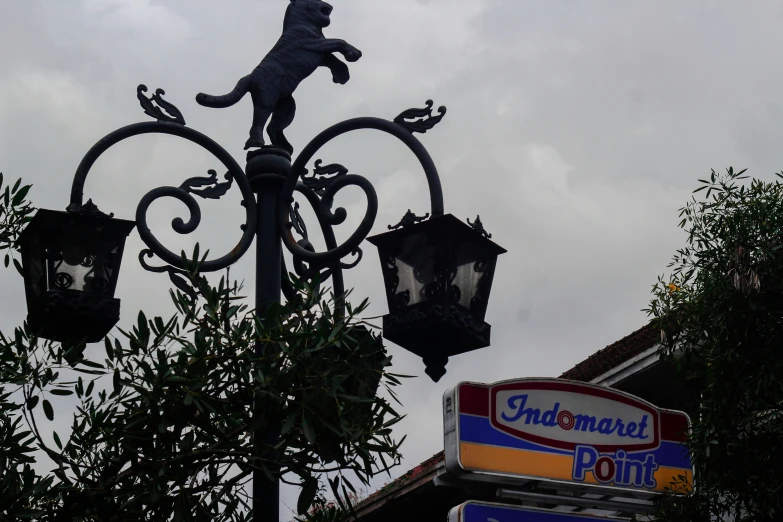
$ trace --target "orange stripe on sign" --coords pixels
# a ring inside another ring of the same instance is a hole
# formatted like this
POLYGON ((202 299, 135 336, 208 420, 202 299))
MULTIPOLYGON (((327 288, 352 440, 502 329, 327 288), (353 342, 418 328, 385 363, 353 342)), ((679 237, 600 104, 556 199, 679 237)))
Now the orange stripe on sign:
MULTIPOLYGON (((468 443, 460 443, 460 458, 462 465, 466 470, 494 472, 576 482, 572 479, 573 457, 569 455, 561 455, 525 450, 499 447, 468 443)), ((656 491, 662 491, 666 488, 681 475, 686 475, 689 484, 693 481, 691 471, 677 468, 659 467, 654 474, 657 484, 656 491)), ((587 472, 584 482, 594 484, 599 484, 591 472, 587 472)))

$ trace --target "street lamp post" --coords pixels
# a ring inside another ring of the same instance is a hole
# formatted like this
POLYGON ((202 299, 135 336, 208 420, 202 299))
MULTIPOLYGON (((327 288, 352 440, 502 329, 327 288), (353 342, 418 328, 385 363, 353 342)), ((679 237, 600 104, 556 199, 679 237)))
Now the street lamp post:
MULTIPOLYGON (((99 341, 119 320, 119 301, 114 295, 125 238, 135 223, 101 213, 91 200, 84 204, 83 190, 88 173, 98 158, 116 143, 141 134, 168 134, 191 141, 213 154, 227 170, 221 181, 214 169, 207 176, 189 178, 180 185, 155 188, 143 197, 137 207, 135 224, 146 247, 139 255, 139 262, 149 271, 168 274, 175 285, 184 288, 187 261, 161 244, 147 225, 147 209, 164 196, 177 199, 189 208, 189 220, 173 219, 172 228, 181 235, 195 231, 202 215, 196 198, 218 199, 237 183, 246 215, 240 240, 227 255, 201 263, 200 272, 220 271, 239 260, 256 240, 256 312, 263 320, 270 306, 294 295, 283 258, 282 245, 293 255, 293 269, 300 278, 330 280, 340 309, 345 291, 342 270, 354 267, 362 258, 361 242, 368 236, 377 216, 378 200, 371 182, 338 164, 324 165, 317 159, 311 174, 306 167, 321 148, 335 138, 357 130, 375 130, 391 135, 406 145, 419 161, 426 177, 431 198, 431 211, 421 218, 410 212, 391 231, 369 239, 379 248, 390 313, 384 317, 384 337, 424 358, 427 373, 436 381, 444 374, 447 357, 489 345, 489 325, 483 321, 497 256, 506 251, 491 241, 478 219, 469 226, 444 212, 441 184, 434 162, 415 134, 432 129, 446 115, 444 106, 435 113, 429 100, 424 108, 406 110, 393 120, 370 117, 353 118, 329 127, 310 141, 292 163, 293 148, 282 133, 294 116, 293 90, 319 65, 331 69, 336 84, 348 81, 348 68, 333 53, 341 53, 347 61, 357 61, 362 53, 342 40, 326 39, 320 29, 328 25, 332 7, 320 0, 291 0, 286 13, 282 38, 252 74, 240 80, 235 89, 225 96, 197 95, 199 104, 214 107, 229 107, 249 91, 254 101, 253 125, 245 149, 251 148, 244 171, 226 150, 204 134, 186 126, 180 110, 165 99, 161 88, 150 95, 143 84, 136 93, 144 111, 157 121, 131 124, 106 135, 89 150, 76 170, 67 212, 40 210, 20 238, 28 306, 28 324, 43 337, 58 341, 99 341), (344 242, 338 245, 332 228, 346 220, 344 208, 332 209, 335 194, 347 186, 360 187, 367 199, 367 210, 356 231, 344 242), (293 196, 298 191, 313 208, 326 244, 325 252, 315 252, 293 196), (271 116, 267 130, 271 144, 264 144, 262 129, 271 116), (165 264, 154 265, 148 261, 155 256, 165 264)), ((253 476, 254 521, 278 522, 279 479, 271 481, 257 469, 253 476)), ((253 438, 274 443, 279 435, 280 420, 272 418, 255 403, 253 417, 265 421, 253 438)))

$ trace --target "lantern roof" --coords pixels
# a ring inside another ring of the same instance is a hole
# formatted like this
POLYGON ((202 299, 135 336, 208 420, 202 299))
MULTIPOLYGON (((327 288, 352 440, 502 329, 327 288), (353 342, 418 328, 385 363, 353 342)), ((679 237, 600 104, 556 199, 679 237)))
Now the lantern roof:
MULTIPOLYGON (((105 226, 109 227, 118 234, 129 235, 135 226, 135 221, 113 218, 113 214, 101 213, 93 203, 89 201, 80 211, 72 212, 58 211, 46 209, 38 209, 34 217, 21 233, 17 241, 19 245, 23 245, 29 238, 42 235, 47 236, 55 231, 65 221, 74 224, 94 225, 98 220, 105 226)), ((93 231, 92 227, 88 228, 88 232, 93 231)))
POLYGON ((491 240, 478 219, 472 226, 467 224, 451 214, 447 214, 440 216, 434 216, 424 221, 413 223, 403 221, 396 229, 367 238, 369 242, 379 248, 392 248, 400 243, 413 234, 425 234, 431 244, 452 243, 460 248, 460 258, 458 264, 474 259, 501 255, 508 251, 491 240))

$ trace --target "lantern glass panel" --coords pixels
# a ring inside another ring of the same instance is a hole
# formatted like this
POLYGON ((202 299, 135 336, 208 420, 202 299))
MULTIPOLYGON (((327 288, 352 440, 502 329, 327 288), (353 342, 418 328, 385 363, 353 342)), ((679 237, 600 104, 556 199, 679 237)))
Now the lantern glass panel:
POLYGON ((483 274, 481 267, 486 267, 487 263, 477 262, 471 262, 460 265, 455 268, 446 268, 436 271, 434 257, 428 257, 415 266, 409 264, 398 258, 394 260, 399 280, 396 293, 405 293, 408 297, 408 305, 415 305, 440 298, 446 298, 467 308, 471 308, 471 300, 475 297, 478 284, 483 274))
POLYGON ((79 244, 69 244, 65 242, 65 247, 61 248, 57 245, 50 245, 47 251, 47 289, 52 290, 75 290, 98 294, 108 294, 116 281, 115 270, 118 247, 107 243, 92 245, 89 252, 79 244))
POLYGON ((392 309, 408 306, 414 306, 433 301, 447 301, 461 306, 469 310, 479 319, 483 319, 488 295, 480 290, 491 283, 496 256, 496 252, 484 252, 472 237, 453 238, 429 231, 430 233, 416 233, 401 239, 398 248, 391 248, 387 253, 387 268, 393 275, 396 286, 392 285, 393 295, 389 296, 392 309))
POLYGON ((415 269, 414 267, 406 263, 400 259, 396 259, 395 264, 398 270, 399 283, 397 289, 398 294, 402 293, 408 297, 407 304, 414 305, 426 300, 423 290, 426 283, 427 279, 423 277, 423 271, 415 269))
POLYGON ((476 291, 479 281, 483 274, 477 271, 477 267, 482 264, 479 262, 474 263, 473 262, 457 266, 455 278, 453 282, 460 290, 459 304, 470 309, 472 300, 476 295, 476 291))

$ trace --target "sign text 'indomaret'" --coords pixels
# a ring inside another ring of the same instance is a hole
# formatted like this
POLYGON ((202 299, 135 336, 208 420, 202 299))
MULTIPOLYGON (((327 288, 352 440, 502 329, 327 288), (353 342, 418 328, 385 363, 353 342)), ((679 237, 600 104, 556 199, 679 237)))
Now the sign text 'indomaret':
POLYGON ((691 478, 692 469, 688 452, 682 444, 689 428, 689 419, 684 413, 657 408, 638 398, 613 389, 558 379, 524 379, 487 385, 462 382, 444 396, 446 428, 446 463, 449 470, 458 474, 473 473, 574 482, 645 491, 663 491, 680 475, 691 478))

